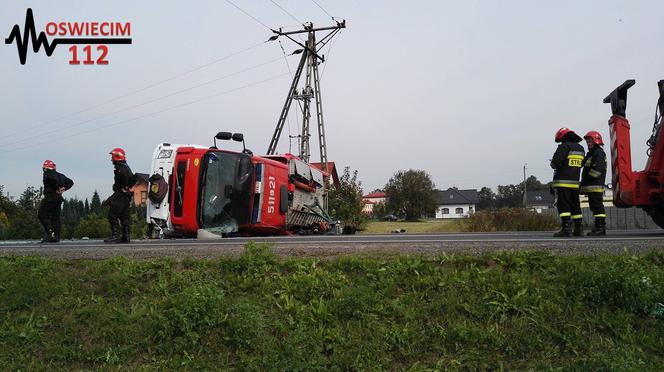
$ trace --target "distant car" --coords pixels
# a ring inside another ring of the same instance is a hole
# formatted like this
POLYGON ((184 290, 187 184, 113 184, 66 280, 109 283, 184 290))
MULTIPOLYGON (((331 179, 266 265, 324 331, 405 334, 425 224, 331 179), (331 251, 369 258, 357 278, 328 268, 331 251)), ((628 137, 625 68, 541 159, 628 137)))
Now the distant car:
POLYGON ((383 221, 397 221, 398 219, 398 217, 392 214, 384 216, 382 218, 383 221))

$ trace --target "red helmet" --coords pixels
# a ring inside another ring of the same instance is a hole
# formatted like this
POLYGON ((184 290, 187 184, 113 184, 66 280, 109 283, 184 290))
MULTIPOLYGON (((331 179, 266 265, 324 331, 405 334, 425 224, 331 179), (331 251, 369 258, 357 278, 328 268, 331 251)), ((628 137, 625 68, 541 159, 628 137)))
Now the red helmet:
POLYGON ((555 142, 561 142, 563 137, 572 130, 566 127, 562 127, 556 132, 555 137, 555 142))
POLYGON ((571 133, 572 136, 569 139, 577 143, 583 140, 575 133, 575 132, 570 129, 566 127, 562 127, 556 132, 555 137, 555 142, 562 142, 563 138, 567 135, 571 133))
POLYGON ((595 144, 600 145, 604 145, 602 138, 600 133, 596 131, 589 131, 589 132, 585 134, 584 139, 586 139, 591 138, 594 142, 595 144))
POLYGON ((56 165, 53 161, 49 160, 45 160, 42 167, 44 169, 56 170, 56 165))
POLYGON ((126 155, 125 150, 124 150, 121 148, 115 148, 108 153, 112 155, 112 161, 126 161, 126 155))

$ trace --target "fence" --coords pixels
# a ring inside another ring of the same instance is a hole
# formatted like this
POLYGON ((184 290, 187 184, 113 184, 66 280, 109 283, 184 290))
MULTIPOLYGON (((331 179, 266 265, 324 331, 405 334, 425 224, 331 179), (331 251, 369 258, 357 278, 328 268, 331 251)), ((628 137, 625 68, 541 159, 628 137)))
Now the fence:
MULTIPOLYGON (((606 220, 607 229, 612 230, 650 229, 659 229, 652 219, 643 209, 634 207, 629 208, 605 207, 607 217, 606 220)), ((584 224, 591 226, 594 224, 594 218, 590 208, 582 208, 584 224)), ((551 208, 543 211, 542 213, 558 214, 555 208, 551 208)))

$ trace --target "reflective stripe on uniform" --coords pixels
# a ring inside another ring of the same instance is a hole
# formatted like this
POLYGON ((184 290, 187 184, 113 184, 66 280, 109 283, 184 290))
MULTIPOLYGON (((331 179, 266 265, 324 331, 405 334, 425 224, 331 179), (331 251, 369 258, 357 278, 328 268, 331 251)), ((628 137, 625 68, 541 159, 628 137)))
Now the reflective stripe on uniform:
POLYGON ((600 217, 605 218, 606 216, 606 214, 597 214, 593 216, 596 217, 600 217))
POLYGON ((582 215, 572 215, 571 218, 574 219, 580 219, 584 216, 582 215))
POLYGON ((582 156, 580 157, 584 158, 584 152, 580 151, 569 151, 568 153, 568 157, 571 156, 582 156))
POLYGON ((562 212, 564 213, 560 213, 560 217, 569 217, 571 216, 571 212, 562 212))
POLYGON ((590 176, 595 178, 599 177, 602 173, 593 169, 590 169, 588 173, 590 176))
POLYGON ((576 159, 583 160, 584 158, 584 156, 582 155, 578 155, 568 154, 567 158, 570 159, 576 159))
POLYGON ((552 187, 557 188, 555 187, 567 188, 571 188, 578 189, 579 187, 579 181, 569 180, 553 180, 552 187))
POLYGON ((599 192, 603 193, 604 191, 604 186, 592 185, 587 185, 585 186, 581 186, 580 188, 580 192, 585 193, 596 193, 594 192, 601 193, 599 192))

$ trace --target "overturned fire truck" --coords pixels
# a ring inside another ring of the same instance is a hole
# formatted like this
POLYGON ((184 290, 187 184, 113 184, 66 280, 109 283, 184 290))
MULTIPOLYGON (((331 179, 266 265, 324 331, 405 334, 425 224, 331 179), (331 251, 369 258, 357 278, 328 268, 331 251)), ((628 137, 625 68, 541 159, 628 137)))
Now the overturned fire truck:
POLYGON ((157 145, 153 156, 146 214, 150 235, 164 237, 193 237, 211 234, 219 236, 245 236, 286 234, 337 233, 341 227, 325 211, 327 188, 326 180, 327 174, 291 154, 258 156, 245 148, 240 152, 221 149, 216 146, 216 140, 235 140, 244 143, 243 135, 239 133, 220 132, 215 137, 214 146, 180 145, 165 143, 157 145))

